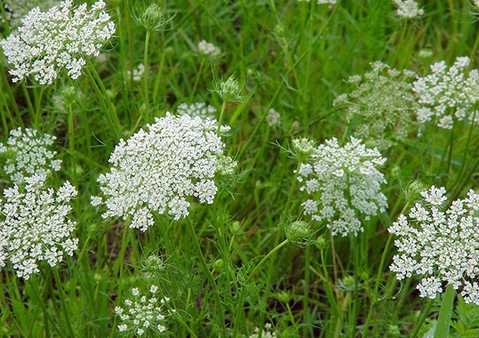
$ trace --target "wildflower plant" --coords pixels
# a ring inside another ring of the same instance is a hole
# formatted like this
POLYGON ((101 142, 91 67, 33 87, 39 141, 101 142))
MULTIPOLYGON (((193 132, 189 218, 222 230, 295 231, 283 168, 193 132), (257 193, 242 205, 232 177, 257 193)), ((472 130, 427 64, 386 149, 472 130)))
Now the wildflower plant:
POLYGON ((395 140, 402 140, 406 139, 414 124, 414 115, 418 107, 412 87, 415 73, 408 70, 401 71, 390 67, 382 62, 371 63, 371 70, 362 75, 351 76, 348 81, 352 88, 349 93, 338 96, 334 102, 334 106, 341 110, 346 112, 346 117, 354 136, 361 139, 369 145, 384 150, 393 145, 395 140))
POLYGON ((138 288, 131 289, 131 297, 126 299, 123 306, 115 306, 115 312, 120 322, 117 327, 120 334, 141 336, 146 335, 148 336, 161 334, 167 332, 166 322, 169 311, 165 308, 165 304, 170 300, 167 298, 158 298, 157 293, 159 288, 155 285, 151 285, 147 293, 143 294, 138 288))
POLYGON ((0 204, 0 232, 2 239, 0 243, 0 267, 8 263, 20 278, 29 279, 32 274, 39 272, 40 264, 44 262, 53 267, 62 262, 65 256, 72 256, 78 245, 78 239, 74 237, 76 222, 69 217, 71 210, 70 201, 78 195, 76 189, 68 182, 64 183, 59 189, 48 188, 46 182, 47 177, 44 173, 26 178, 26 187, 14 186, 5 190, 3 200, 0 204))
POLYGON ((217 191, 215 176, 221 171, 220 160, 225 157, 223 153, 225 146, 218 132, 227 131, 228 127, 219 127, 215 119, 184 114, 176 117, 168 112, 164 117, 156 119, 154 123, 141 130, 126 141, 121 140, 110 157, 111 170, 98 178, 103 197, 92 197, 92 203, 97 206, 103 204, 107 210, 103 214, 104 218, 119 217, 130 221, 129 227, 145 231, 154 223, 153 212, 160 214, 168 214, 176 220, 186 217, 189 213, 192 198, 196 198, 200 203, 212 204, 217 191))
POLYGON ((479 249, 479 234, 477 230, 479 225, 479 195, 473 191, 469 191, 466 198, 455 200, 448 206, 445 188, 432 186, 430 189, 421 193, 422 198, 414 206, 407 215, 401 215, 395 223, 389 228, 389 232, 396 236, 394 243, 397 251, 390 269, 397 274, 399 280, 416 276, 420 281, 417 287, 421 297, 435 298, 439 294, 443 293, 446 285, 451 285, 454 289, 459 290, 466 303, 479 304, 479 284, 477 280, 479 276, 479 260, 477 256, 479 249))
POLYGON ((19 184, 23 183, 27 177, 38 175, 47 175, 51 172, 55 172, 60 170, 62 161, 57 158, 57 152, 52 149, 57 137, 48 134, 44 134, 34 129, 28 129, 18 128, 10 131, 10 135, 5 145, 0 144, 0 157, 5 158, 5 163, 3 167, 4 171, 14 183, 19 184))
POLYGON ((367 148, 359 139, 351 138, 350 142, 342 147, 334 137, 312 150, 307 161, 301 164, 296 172, 297 178, 301 185, 300 190, 306 193, 309 198, 302 203, 305 215, 310 216, 313 220, 326 225, 334 235, 346 236, 351 235, 355 236, 363 230, 363 221, 364 221, 385 211, 387 206, 386 196, 381 192, 381 186, 386 183, 386 179, 378 168, 384 165, 386 159, 382 157, 378 150, 367 148))
POLYGON ((470 59, 467 57, 458 57, 452 66, 448 67, 445 61, 437 62, 432 65, 430 74, 423 77, 419 77, 413 84, 413 89, 417 95, 420 106, 417 112, 417 119, 419 123, 424 124, 431 122, 435 124, 440 128, 451 129, 455 121, 460 121, 475 122, 479 121, 479 116, 476 105, 479 101, 479 72, 477 69, 469 70, 470 66, 470 59))
POLYGON ((115 25, 105 10, 106 4, 102 1, 98 1, 89 7, 86 3, 76 7, 72 0, 65 0, 45 11, 41 11, 38 7, 32 9, 22 20, 22 25, 7 38, 1 41, 0 45, 11 67, 9 73, 13 78, 13 82, 17 82, 31 76, 41 85, 48 85, 53 83, 61 72, 67 72, 72 79, 77 79, 90 57, 98 56, 102 47, 111 39, 115 31, 115 25))

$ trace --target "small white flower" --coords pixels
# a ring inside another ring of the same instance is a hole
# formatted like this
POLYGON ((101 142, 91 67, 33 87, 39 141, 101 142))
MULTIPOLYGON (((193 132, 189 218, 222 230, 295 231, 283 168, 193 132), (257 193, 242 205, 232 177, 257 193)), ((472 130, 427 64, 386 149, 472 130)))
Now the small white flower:
POLYGON ((28 279, 34 273, 38 273, 40 262, 45 262, 53 267, 62 261, 64 255, 72 256, 78 245, 78 239, 72 237, 76 227, 76 222, 68 218, 71 211, 70 201, 78 194, 68 181, 60 189, 56 190, 46 187, 46 175, 34 175, 25 179, 26 183, 25 189, 15 186, 4 191, 4 200, 0 208, 0 249, 0 266, 9 263, 16 272, 18 277, 28 279))
POLYGON ((145 295, 137 288, 132 289, 131 292, 135 297, 131 300, 129 299, 124 302, 124 307, 118 306, 115 307, 115 311, 121 322, 117 327, 119 332, 127 334, 131 334, 133 333, 139 335, 159 333, 165 332, 166 330, 165 322, 166 318, 165 314, 167 311, 163 306, 168 302, 167 298, 159 299, 153 295, 158 291, 158 287, 152 285, 150 288, 150 292, 145 295))
POLYGON ((407 70, 397 70, 381 62, 375 62, 371 64, 371 70, 364 74, 351 76, 347 81, 351 87, 351 91, 345 94, 339 95, 334 102, 334 106, 344 111, 349 126, 352 130, 354 136, 360 138, 369 145, 376 147, 381 150, 387 150, 395 140, 403 140, 407 138, 413 126, 414 116, 418 109, 417 101, 412 88, 415 74, 407 70))
POLYGON ((267 116, 266 119, 267 122, 270 127, 274 127, 279 125, 281 120, 281 114, 274 109, 272 107, 269 111, 267 116))
MULTIPOLYGON (((325 4, 330 5, 335 5, 337 2, 337 0, 317 0, 317 4, 321 5, 325 4)), ((297 0, 300 2, 309 2, 312 0, 297 0)))
POLYGON ((475 122, 479 121, 479 113, 476 106, 479 101, 479 73, 478 69, 468 70, 471 60, 467 57, 458 57, 453 65, 450 67, 443 61, 435 63, 431 67, 431 73, 423 77, 419 77, 413 85, 413 89, 417 95, 420 107, 417 111, 417 119, 419 123, 424 124, 431 122, 435 122, 439 128, 451 129, 453 125, 454 121, 465 121, 470 122, 474 119, 475 122))
POLYGON ((417 202, 407 215, 401 215, 398 219, 388 230, 397 237, 394 243, 397 249, 390 271, 396 272, 398 280, 415 276, 421 280, 417 287, 422 297, 434 298, 445 290, 447 285, 451 285, 461 293, 467 303, 479 304, 479 289, 476 281, 479 277, 479 233, 477 229, 479 225, 479 195, 471 190, 465 199, 455 200, 448 208, 445 189, 433 187, 422 193, 423 200, 417 202))
POLYGON ((302 163, 296 172, 298 181, 301 183, 300 190, 305 192, 309 198, 302 204, 305 214, 310 216, 313 220, 324 223, 331 230, 332 234, 344 236, 351 235, 355 236, 363 230, 362 221, 385 211, 387 204, 386 196, 381 192, 381 187, 386 181, 382 173, 377 168, 382 166, 386 161, 376 149, 368 149, 358 140, 352 137, 350 142, 343 146, 338 145, 337 140, 333 138, 320 145, 311 152, 309 163, 302 163))
POLYGON ((419 6, 415 0, 393 0, 393 1, 397 8, 396 12, 399 17, 408 18, 408 19, 413 18, 415 18, 423 15, 425 11, 421 8, 419 6))
POLYGON ((61 72, 66 71, 73 80, 78 78, 89 57, 95 57, 99 55, 100 49, 113 35, 115 31, 115 26, 110 17, 105 11, 106 4, 102 1, 98 1, 89 7, 85 3, 75 8, 72 0, 65 0, 43 13, 38 7, 32 9, 22 20, 22 25, 7 38, 0 43, 8 62, 13 67, 8 71, 13 77, 14 82, 20 81, 31 75, 40 84, 52 84, 61 72))
POLYGON ((266 338, 276 338, 278 337, 276 333, 275 331, 274 333, 271 323, 265 323, 264 328, 265 329, 260 330, 257 326, 254 330, 254 333, 249 336, 249 338, 257 338, 261 337, 266 338))
POLYGON ((120 217, 126 220, 131 219, 129 226, 144 231, 154 223, 153 212, 160 214, 168 214, 176 220, 188 216, 192 197, 194 197, 201 203, 212 203, 217 191, 215 180, 216 174, 220 171, 219 162, 223 155, 225 145, 217 133, 218 125, 215 119, 187 115, 175 116, 168 113, 165 117, 157 118, 155 122, 135 134, 127 141, 121 140, 110 157, 111 170, 98 178, 103 198, 94 198, 93 202, 97 205, 101 202, 107 209, 103 217, 120 217))
POLYGON ((208 42, 204 40, 201 40, 198 44, 197 49, 199 54, 214 58, 219 56, 221 54, 221 50, 213 44, 208 42))
POLYGON ((44 134, 34 129, 26 129, 18 128, 11 131, 6 145, 0 145, 0 156, 4 155, 6 158, 5 164, 3 169, 13 182, 17 184, 23 183, 26 178, 35 175, 43 174, 47 175, 52 171, 59 171, 61 168, 61 160, 56 158, 57 152, 51 149, 56 140, 55 136, 44 134))
POLYGON ((182 103, 177 107, 176 111, 178 115, 188 115, 194 117, 210 118, 214 117, 216 112, 216 108, 203 102, 197 102, 192 104, 182 103))
POLYGON ((129 77, 131 77, 133 81, 137 82, 141 81, 142 78, 144 74, 145 68, 144 64, 141 63, 136 67, 128 72, 129 77))

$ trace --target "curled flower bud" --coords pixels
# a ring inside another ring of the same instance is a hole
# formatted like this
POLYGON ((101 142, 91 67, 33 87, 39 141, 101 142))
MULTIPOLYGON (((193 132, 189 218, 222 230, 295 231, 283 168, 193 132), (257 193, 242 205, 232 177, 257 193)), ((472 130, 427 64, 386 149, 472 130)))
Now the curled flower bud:
POLYGON ((286 228, 286 237, 289 241, 298 243, 302 243, 309 239, 311 237, 312 233, 309 224, 303 221, 296 221, 289 224, 286 228))
POLYGON ((169 14, 167 11, 157 4, 153 3, 148 6, 136 19, 146 30, 153 31, 161 31, 166 29, 169 24, 173 21, 174 15, 169 14))

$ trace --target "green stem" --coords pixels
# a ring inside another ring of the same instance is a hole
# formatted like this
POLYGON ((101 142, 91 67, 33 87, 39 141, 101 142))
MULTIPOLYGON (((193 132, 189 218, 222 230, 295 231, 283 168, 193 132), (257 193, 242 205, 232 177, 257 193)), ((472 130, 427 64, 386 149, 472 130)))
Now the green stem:
POLYGON ((429 300, 425 306, 424 306, 416 323, 416 326, 412 335, 411 336, 412 338, 416 338, 419 333, 422 326, 425 321, 425 320, 429 314, 430 310, 432 306, 433 302, 432 300, 429 300))
POLYGON ((116 108, 110 98, 108 94, 105 86, 95 67, 89 65, 86 72, 88 75, 95 91, 96 91, 99 97, 101 98, 107 112, 108 112, 108 116, 115 132, 117 137, 121 137, 121 132, 122 126, 117 114, 116 108))
POLYGON ((449 338, 449 332, 454 305, 455 294, 455 290, 452 285, 448 285, 445 294, 444 294, 435 331, 434 338, 449 338))
POLYGON ((309 301, 310 281, 310 269, 309 269, 311 262, 311 248, 308 244, 305 249, 304 256, 304 290, 303 301, 304 317, 303 317, 305 325, 305 336, 313 336, 313 332, 310 317, 309 301))
POLYGON ((57 270, 54 270, 53 273, 57 288, 59 290, 60 294, 60 300, 62 308, 67 325, 70 337, 75 337, 75 336, 70 320, 68 313, 68 312, 65 301, 66 296, 65 292, 63 288, 63 285, 57 270))
POLYGON ((41 293, 38 288, 37 284, 39 284, 39 280, 33 280, 30 284, 32 287, 33 292, 39 303, 41 307, 42 311, 46 337, 50 337, 49 322, 49 318, 47 310, 44 302, 41 296, 41 293))
POLYGON ((201 249, 199 238, 195 230, 192 222, 188 222, 190 226, 190 230, 199 254, 200 258, 201 265, 207 277, 210 284, 213 289, 213 293, 216 299, 218 309, 216 310, 218 311, 222 327, 224 327, 224 313, 221 308, 221 299, 219 294, 219 290, 217 286, 213 276, 207 265, 206 260, 201 249))
POLYGON ((288 239, 286 239, 283 241, 270 251, 267 255, 263 257, 259 263, 253 268, 249 274, 249 278, 251 278, 261 265, 270 258, 273 254, 279 250, 289 242, 288 239))
POLYGON ((148 59, 149 55, 150 31, 148 29, 146 32, 144 46, 143 64, 144 66, 143 82, 144 98, 144 102, 146 106, 146 110, 148 111, 149 103, 149 61, 148 59))

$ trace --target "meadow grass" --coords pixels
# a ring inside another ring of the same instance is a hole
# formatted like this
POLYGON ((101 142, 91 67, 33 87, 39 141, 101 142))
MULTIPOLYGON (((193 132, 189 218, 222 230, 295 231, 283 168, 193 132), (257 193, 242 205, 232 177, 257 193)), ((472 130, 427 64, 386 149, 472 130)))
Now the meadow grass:
MULTIPOLYGON (((383 154, 389 159, 382 171, 387 179, 388 211, 365 225, 365 231, 355 238, 332 237, 327 227, 320 228, 306 246, 287 240, 284 229, 302 217, 302 197, 294 172, 299 163, 292 150, 292 138, 307 137, 321 142, 334 136, 345 143, 351 135, 344 114, 332 105, 334 98, 349 89, 345 80, 351 75, 367 72, 370 63, 379 60, 399 69, 408 68, 424 74, 431 63, 440 60, 451 62, 458 56, 469 56, 476 65, 479 42, 475 12, 469 1, 424 1, 425 16, 410 21, 397 18, 390 0, 340 0, 332 7, 294 1, 254 1, 180 0, 160 2, 174 16, 164 31, 147 31, 136 20, 139 4, 133 0, 112 0, 106 5, 118 28, 111 44, 104 51, 104 61, 91 60, 77 81, 62 77, 51 86, 40 86, 27 80, 14 85, 9 79, 7 62, 1 63, 0 128, 2 140, 6 140, 10 130, 21 126, 34 128, 57 136, 64 169, 52 178, 53 185, 67 179, 80 191, 73 204, 79 242, 77 253, 56 268, 42 267, 41 272, 25 282, 8 269, 0 274, 0 335, 15 337, 119 337, 114 307, 128 297, 131 287, 158 284, 161 295, 171 298, 167 306, 177 311, 167 319, 169 337, 244 337, 271 322, 278 337, 422 337, 436 325, 450 324, 452 337, 479 337, 479 309, 458 298, 450 320, 445 310, 438 324, 441 296, 435 300, 419 299, 415 280, 398 281, 388 268, 394 251, 391 235, 385 229, 412 204, 408 188, 416 180, 426 185, 444 185, 455 199, 478 185, 478 136, 473 123, 448 130, 428 127, 421 138, 412 135, 383 154), (219 182, 219 191, 212 205, 194 204, 187 219, 176 221, 157 214, 154 225, 144 233, 130 229, 120 220, 103 219, 100 212, 90 205, 90 196, 98 194, 97 176, 109 170, 108 158, 120 138, 127 138, 180 103, 204 101, 216 107, 223 122, 233 127, 225 149, 239 163, 234 175, 219 182), (224 102, 214 91, 215 83, 234 75, 243 90, 240 102, 224 102), (214 62, 198 55, 195 48, 203 38, 221 48, 222 56, 214 62), (280 125, 271 128, 266 121, 271 107, 280 112, 280 125), (134 81, 128 73, 142 62, 146 69, 141 81, 134 81), (152 273, 150 256, 162 258, 152 273), (431 49, 431 57, 418 57, 422 49, 431 49)), ((9 185, 2 172, 1 188, 9 185)), ((3 32, 6 37, 10 29, 4 22, 3 32)))

